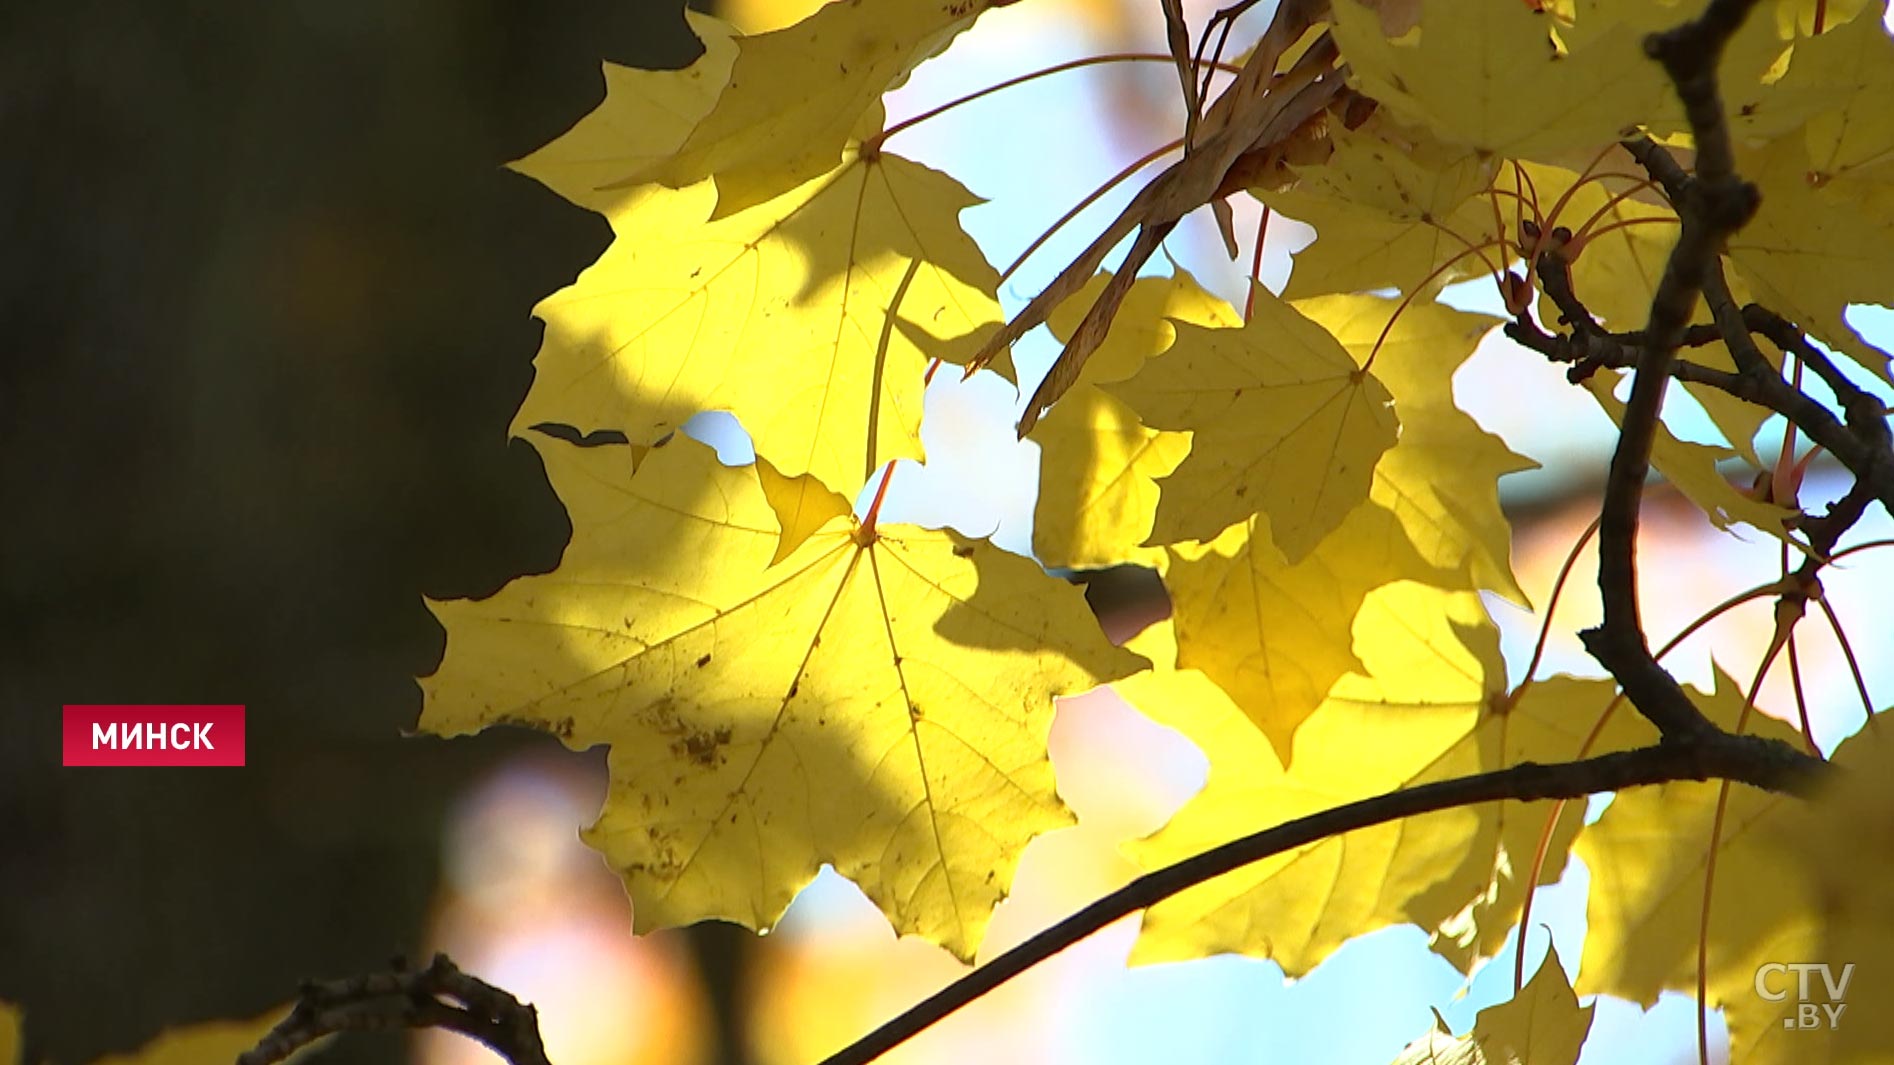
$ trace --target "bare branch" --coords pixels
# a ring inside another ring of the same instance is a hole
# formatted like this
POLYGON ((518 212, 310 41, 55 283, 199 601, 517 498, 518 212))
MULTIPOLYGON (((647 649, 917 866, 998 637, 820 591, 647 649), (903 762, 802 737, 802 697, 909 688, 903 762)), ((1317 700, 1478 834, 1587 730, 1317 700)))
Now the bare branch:
POLYGON ((251 1049, 238 1056, 237 1065, 274 1065, 315 1040, 343 1031, 372 1031, 440 1027, 482 1042, 513 1065, 549 1065, 540 1036, 535 1008, 499 989, 460 971, 445 954, 437 954, 426 970, 411 970, 397 957, 388 971, 332 981, 305 983, 292 1013, 251 1049))

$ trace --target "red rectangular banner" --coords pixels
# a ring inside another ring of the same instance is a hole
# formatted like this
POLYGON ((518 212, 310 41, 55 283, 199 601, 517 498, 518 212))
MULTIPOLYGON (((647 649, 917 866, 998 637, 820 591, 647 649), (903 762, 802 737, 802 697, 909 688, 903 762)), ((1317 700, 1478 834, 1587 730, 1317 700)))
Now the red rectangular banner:
POLYGON ((245 708, 240 705, 68 705, 63 708, 63 765, 68 766, 243 766, 245 762, 245 708))

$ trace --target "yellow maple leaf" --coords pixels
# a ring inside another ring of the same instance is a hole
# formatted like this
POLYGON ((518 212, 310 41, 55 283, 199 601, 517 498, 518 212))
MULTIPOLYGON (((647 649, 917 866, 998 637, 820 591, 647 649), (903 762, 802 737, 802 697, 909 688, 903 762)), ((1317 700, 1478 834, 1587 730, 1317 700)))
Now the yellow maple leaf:
MULTIPOLYGON (((1031 436, 1041 447, 1041 485, 1034 516, 1034 555, 1047 566, 1083 568, 1130 562, 1161 564, 1162 550, 1140 546, 1150 534, 1159 496, 1157 480, 1173 472, 1189 450, 1189 435, 1146 428, 1127 405, 1096 387, 1100 381, 1118 381, 1135 375, 1147 360, 1169 348, 1175 335, 1170 319, 1208 326, 1240 326, 1235 310, 1200 287, 1189 273, 1179 269, 1172 277, 1144 277, 1133 282, 1111 331, 1084 365, 1073 388, 1034 426, 1031 436)), ((1059 340, 1068 340, 1110 276, 1105 273, 1056 308, 1047 323, 1059 340)))
POLYGON ((1380 343, 1375 368, 1403 421, 1401 437, 1377 462, 1369 497, 1394 514, 1421 557, 1437 570, 1466 573, 1471 587, 1493 590, 1524 606, 1525 598, 1511 571, 1511 527, 1499 506, 1497 478, 1513 472, 1536 468, 1536 463, 1516 453, 1455 405, 1453 376, 1498 319, 1433 303, 1416 303, 1396 313, 1398 301, 1369 296, 1332 296, 1296 301, 1295 308, 1334 336, 1358 363, 1365 363, 1380 343))
POLYGON ((656 183, 678 189, 713 179, 717 193, 713 218, 721 218, 774 199, 837 166, 853 131, 885 92, 900 85, 916 65, 940 51, 984 11, 1014 0, 835 0, 793 26, 736 40, 737 52, 720 96, 671 156, 619 176, 619 184, 656 183))
POLYGON ((1878 18, 1858 18, 1832 27, 1829 32, 1797 42, 1788 70, 1771 88, 1779 93, 1819 102, 1798 126, 1783 126, 1783 132, 1798 128, 1805 142, 1810 170, 1824 181, 1845 177, 1855 170, 1894 164, 1894 118, 1886 104, 1894 94, 1894 39, 1878 18))
POLYGON ((1361 666, 1351 649, 1351 633, 1365 597, 1377 587, 1429 571, 1391 510, 1373 501, 1363 503, 1307 557, 1292 563, 1272 543, 1268 519, 1259 515, 1246 526, 1233 527, 1210 544, 1175 547, 1164 571, 1175 620, 1180 668, 1200 670, 1225 690, 1286 763, 1296 731, 1321 703, 1337 679, 1361 666))
POLYGON ((1326 330, 1257 285, 1249 321, 1240 329, 1215 329, 1177 323, 1175 343, 1128 381, 1104 385, 1106 391, 1125 401, 1151 428, 1193 431, 1192 451, 1164 482, 1149 544, 1208 539, 1257 513, 1268 516, 1273 543, 1291 562, 1303 558, 1367 496, 1375 463, 1398 436, 1398 423, 1388 390, 1359 364, 1326 330))
MULTIPOLYGON (((1875 1013, 1891 987, 1888 973, 1868 974, 1881 955, 1856 952, 1888 937, 1885 883, 1859 864, 1865 856, 1881 855, 1860 836, 1847 799, 1840 808, 1812 805, 1795 797, 1732 784, 1714 846, 1710 831, 1718 813, 1720 783, 1683 781, 1620 793, 1598 822, 1584 830, 1576 848, 1593 875, 1579 993, 1616 995, 1650 1006, 1664 989, 1697 994, 1699 939, 1707 930, 1704 976, 1708 1008, 1724 1010, 1731 1041, 1731 1060, 1759 1064, 1830 1060, 1827 1025, 1807 1030, 1797 1024, 1802 1002, 1792 971, 1763 969, 1766 965, 1829 964, 1837 980, 1845 963, 1857 961, 1857 985, 1843 997, 1845 1022, 1877 1037, 1866 1044, 1886 1055, 1891 1031, 1884 1012, 1875 1013), (1806 860, 1811 834, 1844 842, 1843 870, 1806 860), (1817 885, 1821 878, 1864 907, 1845 902, 1837 911, 1817 885), (1707 926, 1704 919, 1705 875, 1714 861, 1714 878, 1707 926)), ((1719 669, 1713 695, 1692 691, 1692 698, 1711 720, 1727 730, 1736 728, 1744 702, 1741 688, 1719 669)), ((1860 774, 1869 757, 1887 765, 1886 744, 1858 736, 1838 749, 1835 760, 1850 775, 1860 774)), ((1751 712, 1745 732, 1803 745, 1793 728, 1775 719, 1751 712)), ((1884 783, 1874 821, 1883 831, 1888 824, 1884 783)), ((1867 1055, 1833 1060, 1888 1060, 1867 1055)))
MULTIPOLYGON (((1207 785, 1157 833, 1124 849, 1143 869, 1157 868, 1255 830, 1396 787, 1469 731, 1489 690, 1480 659, 1488 653, 1462 646, 1443 610, 1447 594, 1405 583, 1376 592, 1363 624, 1371 627, 1406 626, 1404 645, 1380 638, 1363 644, 1368 670, 1382 669, 1407 695, 1360 674, 1335 685, 1339 698, 1307 721, 1296 738, 1294 769, 1286 769, 1269 742, 1207 679, 1192 671, 1143 674, 1112 686, 1129 704, 1190 739, 1211 759, 1207 785)), ((1237 952, 1272 958, 1291 976, 1308 972, 1345 939, 1407 919, 1404 903, 1459 859, 1459 846, 1475 832, 1476 813, 1460 810, 1349 834, 1264 860, 1177 895, 1149 909, 1131 961, 1142 964, 1237 952)), ((1473 625, 1482 612, 1476 597, 1461 593, 1454 605, 1458 620, 1473 625)), ((1490 656, 1497 658, 1497 641, 1488 636, 1490 656)))
POLYGON ((1763 302, 1885 380, 1894 378, 1887 353, 1863 339, 1844 319, 1847 305, 1886 302, 1894 286, 1894 260, 1885 254, 1883 234, 1894 227, 1894 121, 1884 104, 1894 87, 1894 41, 1878 18, 1858 18, 1834 27, 1846 8, 1831 17, 1829 33, 1797 42, 1787 71, 1770 91, 1790 117, 1759 127, 1781 135, 1738 154, 1739 173, 1757 184, 1763 202, 1754 219, 1729 241, 1729 257, 1763 302))
POLYGON ((1395 1065, 1574 1065, 1592 1023, 1594 1006, 1580 1007, 1553 946, 1549 948, 1536 973, 1512 999, 1481 1010, 1470 1033, 1455 1038, 1436 1012, 1436 1027, 1393 1059, 1395 1065))
POLYGON ((957 223, 958 212, 976 201, 958 182, 918 164, 887 154, 851 159, 830 174, 771 202, 715 221, 706 221, 714 192, 707 183, 678 191, 650 190, 610 216, 618 238, 575 284, 541 302, 536 312, 547 324, 532 387, 514 421, 513 432, 544 422, 622 431, 636 446, 653 444, 699 411, 719 409, 733 413, 756 445, 788 477, 809 473, 829 487, 851 497, 883 461, 920 455, 923 375, 928 357, 963 362, 998 319, 997 274, 957 223))
POLYGON ((1079 384, 1035 424, 1031 436, 1041 447, 1041 481, 1034 514, 1033 552, 1041 562, 1050 567, 1095 568, 1128 562, 1159 565, 1164 549, 1141 546, 1149 535, 1161 493, 1157 481, 1174 471, 1189 452, 1189 434, 1149 429, 1125 403, 1091 385, 1079 384))
POLYGON ((681 70, 646 70, 604 63, 605 97, 599 106, 554 141, 510 165, 511 169, 537 180, 573 204, 609 215, 645 194, 646 188, 621 183, 624 176, 650 167, 675 152, 723 92, 738 50, 733 28, 721 20, 687 9, 683 16, 700 39, 705 51, 691 66, 681 70))
POLYGON ((512 722, 552 730, 574 748, 610 743, 611 786, 600 819, 584 835, 626 879, 639 931, 718 917, 765 930, 825 861, 859 884, 902 933, 920 934, 969 959, 1030 838, 1072 820, 1055 795, 1046 745, 1054 698, 1131 672, 1140 659, 1107 643, 1077 589, 1048 577, 1033 563, 948 533, 897 526, 866 537, 851 515, 836 518, 773 568, 779 530, 756 473, 720 466, 709 449, 683 438, 654 450, 633 477, 601 449, 545 447, 546 470, 572 516, 574 538, 554 573, 517 580, 488 600, 431 603, 450 636, 440 671, 424 681, 423 729, 447 736, 512 722))
MULTIPOLYGON (((1228 531, 1207 547, 1180 547, 1165 570, 1176 622, 1181 665, 1201 670, 1225 689, 1286 758, 1295 729, 1315 710, 1338 677, 1360 665, 1349 649, 1356 614, 1369 591, 1398 580, 1417 579, 1442 587, 1491 589, 1523 602, 1510 568, 1510 528, 1498 504, 1497 477, 1530 465, 1453 406, 1452 375, 1493 319, 1428 303, 1409 307, 1386 334, 1376 364, 1398 409, 1418 412, 1375 465, 1368 501, 1357 508, 1306 557, 1292 561, 1275 545, 1271 523, 1264 517, 1228 531)), ((1300 301, 1295 308, 1341 343, 1355 362, 1365 362, 1397 306, 1395 301, 1365 296, 1339 296, 1300 301)))
POLYGON ((1605 145, 1649 118, 1672 90, 1660 68, 1643 54, 1640 32, 1620 24, 1601 30, 1584 48, 1561 52, 1551 38, 1552 20, 1522 4, 1423 0, 1417 43, 1387 38, 1377 11, 1353 0, 1335 0, 1333 34, 1355 82, 1367 94, 1407 120, 1423 124, 1443 140, 1517 158, 1549 156, 1570 148, 1605 145))
MULTIPOLYGON (((1296 736, 1294 760, 1288 768, 1218 687, 1195 671, 1145 673, 1112 686, 1127 702, 1195 742, 1211 761, 1208 784, 1161 832, 1126 849, 1143 868, 1155 868, 1261 828, 1383 792, 1532 761, 1562 761, 1576 756, 1612 691, 1607 683, 1558 678, 1533 686, 1513 705, 1496 697, 1505 683, 1495 633, 1476 595, 1401 582, 1371 593, 1356 625, 1356 644, 1366 670, 1343 678, 1296 736)), ((1465 972, 1497 950, 1520 910, 1532 860, 1554 804, 1503 802, 1445 811, 1326 839, 1191 889, 1149 910, 1133 961, 1159 963, 1230 951, 1273 958, 1292 976, 1310 970, 1343 941, 1390 924, 1413 923, 1435 933, 1433 948, 1465 972)), ((1538 884, 1558 880, 1584 807, 1567 803, 1556 824, 1538 884)), ((1589 752, 1629 749, 1655 734, 1627 709, 1608 722, 1589 752)))
POLYGON ((1436 276, 1434 270, 1493 236, 1490 205, 1472 198, 1487 186, 1495 162, 1465 148, 1440 144, 1425 133, 1376 119, 1356 132, 1337 124, 1330 132, 1335 150, 1322 165, 1296 168, 1296 184, 1279 190, 1252 190, 1268 206, 1317 230, 1317 240, 1294 255, 1294 267, 1283 293, 1288 300, 1393 287, 1406 292, 1434 290, 1450 281, 1480 271, 1481 258, 1467 255, 1436 276))

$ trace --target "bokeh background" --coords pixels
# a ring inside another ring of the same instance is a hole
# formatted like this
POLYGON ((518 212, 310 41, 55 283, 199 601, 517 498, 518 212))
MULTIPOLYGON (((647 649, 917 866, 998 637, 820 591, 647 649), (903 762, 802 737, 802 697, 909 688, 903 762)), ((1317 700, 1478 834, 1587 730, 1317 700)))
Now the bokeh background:
MULTIPOLYGON (((603 793, 603 759, 521 731, 447 742, 406 736, 444 641, 421 598, 478 595, 556 563, 569 530, 531 449, 503 431, 528 384, 539 331, 529 308, 592 260, 609 239, 605 223, 501 168, 570 126, 602 93, 598 61, 675 68, 696 55, 675 0, 526 6, 478 0, 164 5, 98 0, 11 8, 0 20, 0 597, 0 997, 26 1006, 29 1057, 76 1063, 137 1046, 166 1024, 252 1015, 288 998, 300 978, 347 975, 436 949, 539 1006, 556 1063, 810 1063, 963 971, 938 949, 896 937, 854 889, 826 872, 767 938, 717 925, 635 939, 618 881, 576 840, 603 793), (74 771, 58 767, 58 706, 78 702, 237 702, 249 706, 250 767, 230 772, 74 771)), ((905 1062, 1386 1061, 1441 1011, 1458 1030, 1510 988, 1504 965, 1464 982, 1408 928, 1365 937, 1292 986, 1271 963, 1236 958, 1125 971, 1136 922, 1119 924, 899 1052, 905 1062)), ((1174 134, 1175 74, 1154 63, 1065 74, 946 115, 890 142, 991 198, 965 221, 1001 265, 1098 182, 1174 134)), ((1064 704, 1052 740, 1062 790, 1082 824, 1035 842, 991 935, 987 956, 1127 879, 1116 842, 1153 830, 1201 781, 1205 762, 1189 744, 1097 694, 1064 704)), ((1551 370, 1500 341, 1484 347, 1458 380, 1465 405, 1546 469, 1508 480, 1521 584, 1542 604, 1564 554, 1591 516, 1610 424, 1551 370)), ((945 522, 1025 550, 1037 449, 1012 442, 1013 391, 941 378, 929 395, 929 467, 898 475, 890 516, 945 522)), ((1012 75, 1084 54, 1163 50, 1156 0, 1032 0, 992 14, 890 101, 896 119, 1012 75)), ((1715 535, 1686 507, 1659 495, 1647 544, 1648 620, 1660 638, 1774 566, 1774 548, 1715 535)), ((1651 1013, 1606 1002, 1586 1060, 1694 1060, 1688 1003, 1669 998, 1651 1013)), ((1894 569, 1873 553, 1828 591, 1863 646, 1881 702, 1894 685, 1884 647, 1894 569)), ((1710 655, 1744 677, 1769 637, 1766 607, 1715 625, 1679 654, 1686 679, 1708 680, 1710 655)), ((1860 725, 1852 684, 1830 640, 1811 638, 1802 659, 1825 745, 1860 725)), ((461 1040, 380 1036, 336 1042, 324 1062, 478 1062, 492 1056, 461 1040)), ((1579 959, 1585 878, 1577 868, 1539 904, 1528 953, 1556 937, 1568 968, 1579 959)), ((1206 222, 1182 228, 1167 249, 1215 291, 1235 299, 1245 282, 1206 222)), ((1011 279, 1003 298, 1018 307, 1130 193, 1108 197, 1011 279)), ((1596 616, 1584 581, 1562 607, 1545 670, 1595 671, 1569 634, 1596 616)), ((810 0, 741 0, 721 12, 749 30, 767 29, 813 9, 810 0)), ((1279 286, 1306 231, 1273 222, 1262 278, 1279 286)), ((1534 619, 1495 603, 1515 671, 1529 656, 1534 619)), ((740 453, 741 436, 713 418, 703 434, 740 453)), ((1029 374, 1052 357, 1042 340, 1018 356, 1029 374)), ((1791 706, 1777 677, 1764 704, 1791 706)), ((1198 26, 1217 4, 1188 3, 1198 26)))

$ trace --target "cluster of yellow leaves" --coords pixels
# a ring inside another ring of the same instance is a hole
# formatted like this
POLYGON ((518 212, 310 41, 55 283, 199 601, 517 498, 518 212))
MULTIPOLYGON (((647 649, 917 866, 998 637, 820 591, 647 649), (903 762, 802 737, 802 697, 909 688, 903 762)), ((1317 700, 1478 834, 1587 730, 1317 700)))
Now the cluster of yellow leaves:
POLYGON ((606 68, 607 98, 597 111, 516 168, 610 220, 616 239, 597 264, 537 308, 547 334, 514 429, 535 443, 572 521, 573 537, 555 573, 515 581, 490 599, 433 604, 450 637, 442 667, 426 681, 422 728, 449 735, 507 723, 545 728, 575 747, 611 746, 612 786, 589 839, 625 877, 640 930, 721 917, 765 930, 826 862, 856 881, 898 927, 971 957, 1029 839, 1071 820, 1056 794, 1045 747, 1055 698, 1134 672, 1140 660, 1106 641, 1078 592, 1028 561, 947 532, 890 526, 852 514, 848 501, 891 459, 920 457, 921 396, 929 360, 961 363, 998 321, 997 275, 958 224, 974 197, 947 176, 880 149, 881 95, 991 3, 850 0, 779 31, 744 38, 710 17, 691 15, 706 47, 696 65, 668 74, 606 68), (673 435, 687 418, 709 409, 735 414, 759 455, 753 467, 724 468, 705 446, 673 435), (527 431, 543 423, 623 433, 631 447, 580 448, 527 431))
MULTIPOLYGON (((927 367, 968 362, 999 325, 998 276, 958 223, 976 197, 948 176, 885 150, 880 96, 994 3, 977 0, 840 0, 797 24, 751 37, 692 14, 705 54, 682 72, 607 70, 604 104, 517 168, 610 221, 616 240, 599 261, 537 309, 547 333, 514 428, 538 446, 574 529, 560 567, 481 600, 433 603, 450 636, 441 670, 424 682, 423 728, 450 735, 508 723, 547 729, 575 747, 610 745, 611 791, 588 838, 624 876, 641 930, 717 917, 767 929, 824 862, 857 882, 895 925, 971 958, 1030 838, 1068 822, 1045 753, 1054 697, 1103 684, 1210 754, 1209 783, 1167 826, 1127 852, 1153 869, 1253 830, 1403 786, 1648 744, 1654 736, 1602 680, 1553 678, 1510 689, 1482 592, 1520 602, 1497 479, 1532 465, 1456 408, 1452 379, 1496 320, 1433 301, 1448 281, 1523 268, 1555 226, 1569 231, 1572 287, 1609 330, 1639 327, 1674 237, 1675 214, 1615 143, 1630 129, 1687 142, 1672 92, 1638 41, 1692 7, 1605 0, 1552 4, 1424 0, 1411 29, 1356 0, 1334 0, 1327 21, 1353 87, 1377 103, 1371 118, 1324 128, 1324 151, 1257 196, 1318 229, 1281 299, 1259 288, 1242 316, 1182 272, 1132 281, 1111 329, 1034 432, 1043 456, 1032 562, 949 532, 887 525, 850 505, 893 459, 916 458, 927 367), (1075 590, 1040 569, 1131 563, 1162 572, 1174 618, 1121 650, 1106 641, 1075 590), (705 410, 730 411, 753 439, 756 463, 731 469, 675 430, 705 410), (542 423, 622 433, 630 446, 581 448, 528 432, 542 423)), ((1154 906, 1133 957, 1145 962, 1244 951, 1304 973, 1350 936, 1412 922, 1463 972, 1496 953, 1534 886, 1558 880, 1575 845, 1597 877, 1581 989, 1641 999, 1686 983, 1686 880, 1704 875, 1679 838, 1728 851, 1789 800, 1745 794, 1712 842, 1693 784, 1620 797, 1599 827, 1581 830, 1578 804, 1489 803, 1323 840, 1154 906)), ((1876 19, 1836 2, 1821 36, 1788 0, 1779 19, 1752 19, 1722 64, 1746 174, 1764 185, 1764 213, 1729 249, 1738 295, 1772 301, 1823 340, 1884 371, 1840 317, 1846 304, 1894 292, 1894 262, 1872 235, 1894 232, 1893 46, 1876 19)), ((1552 958, 1520 997, 1460 1040, 1438 1031, 1423 1050, 1454 1061, 1571 1060, 1589 1022, 1552 958)), ((1786 512, 1736 490, 1716 469, 1728 457, 1753 462, 1761 409, 1693 389, 1728 447, 1658 437, 1654 465, 1715 519, 1781 533, 1786 512)), ((1742 969, 1788 947, 1717 926, 1710 988, 1743 1045, 1764 1035, 1735 992, 1742 969)), ((1103 273, 1046 318, 1068 340, 1111 277, 1103 273)), ((1809 953, 1825 949, 1806 893, 1778 903, 1809 953)), ((1615 417, 1617 375, 1604 371, 1588 387, 1615 417)), ((1729 369, 1729 353, 1709 346, 1692 357, 1729 369)), ((1741 901, 1713 910, 1713 921, 1739 922, 1741 901)), ((1724 687, 1704 703, 1734 721, 1724 687)))

